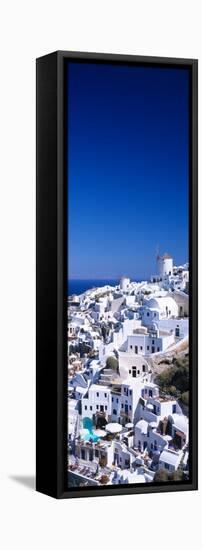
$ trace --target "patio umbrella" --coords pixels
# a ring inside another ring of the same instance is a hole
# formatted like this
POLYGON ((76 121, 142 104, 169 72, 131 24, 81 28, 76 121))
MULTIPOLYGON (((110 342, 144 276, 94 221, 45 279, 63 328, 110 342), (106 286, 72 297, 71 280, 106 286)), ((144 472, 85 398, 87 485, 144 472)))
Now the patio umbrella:
POLYGON ((133 428, 134 426, 132 422, 130 422, 126 424, 125 427, 128 428, 133 428))
POLYGON ((110 423, 106 425, 105 428, 107 431, 113 434, 113 433, 117 433, 123 430, 121 429, 123 428, 121 424, 117 423, 110 423))

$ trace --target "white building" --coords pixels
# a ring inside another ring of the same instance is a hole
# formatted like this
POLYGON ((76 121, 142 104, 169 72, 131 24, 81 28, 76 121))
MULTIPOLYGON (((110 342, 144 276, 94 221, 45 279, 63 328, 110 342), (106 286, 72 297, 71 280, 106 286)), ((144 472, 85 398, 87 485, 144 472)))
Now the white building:
POLYGON ((90 325, 89 321, 85 313, 84 313, 80 311, 76 312, 71 314, 72 319, 72 323, 76 325, 78 326, 76 327, 83 327, 88 328, 90 325))
POLYGON ((103 440, 96 443, 89 444, 88 442, 82 441, 77 442, 76 447, 76 455, 80 458, 86 461, 95 461, 99 464, 103 466, 112 467, 112 465, 115 465, 122 469, 130 468, 131 464, 134 459, 133 455, 131 453, 124 444, 116 440, 109 441, 103 440))
POLYGON ((135 379, 129 378, 125 380, 119 385, 110 386, 98 384, 92 384, 84 396, 81 402, 82 404, 82 417, 88 417, 92 419, 95 425, 98 420, 101 416, 105 423, 110 421, 119 423, 124 426, 129 422, 134 423, 136 412, 141 394, 141 391, 144 386, 143 380, 140 376, 135 379))
POLYGON ((177 413, 175 413, 168 417, 169 421, 171 425, 171 431, 173 439, 176 444, 179 448, 182 448, 188 443, 189 439, 189 430, 188 419, 185 415, 177 413))
POLYGON ((146 356, 152 354, 164 351, 175 342, 174 334, 166 331, 161 331, 157 328, 149 330, 148 332, 142 330, 141 332, 136 332, 132 335, 128 336, 127 341, 125 346, 125 350, 124 350, 122 345, 121 351, 125 351, 132 354, 146 356))
POLYGON ((167 294, 166 296, 160 297, 144 298, 144 303, 141 309, 142 319, 143 324, 146 325, 150 324, 154 321, 162 319, 166 319, 172 317, 178 317, 178 305, 173 297, 167 294))
POLYGON ((159 256, 157 257, 158 271, 160 279, 164 279, 164 278, 173 274, 173 259, 169 254, 165 253, 163 256, 159 256))
POLYGON ((125 276, 123 276, 120 280, 120 288, 123 292, 127 292, 130 288, 130 278, 129 278, 125 276))
POLYGON ((121 385, 121 391, 119 392, 112 389, 111 394, 111 420, 115 422, 121 423, 124 427, 128 422, 134 423, 135 414, 141 393, 141 389, 143 384, 142 380, 140 377, 134 381, 131 377, 123 381, 121 385))
POLYGON ((75 338, 77 330, 78 330, 77 325, 77 324, 70 321, 69 321, 67 325, 67 330, 68 338, 75 338))
POLYGON ((178 316, 181 317, 188 317, 189 315, 189 296, 184 292, 175 290, 172 294, 172 296, 176 303, 178 307, 178 316))
POLYGON ((162 468, 166 469, 171 473, 177 470, 179 466, 182 459, 183 453, 182 451, 175 451, 168 449, 166 449, 162 451, 162 452, 159 459, 159 469, 163 469, 162 468))
POLYGON ((77 438, 79 431, 79 413, 78 409, 77 400, 69 398, 68 399, 68 436, 69 442, 74 440, 76 436, 77 438))
POLYGON ((154 427, 154 423, 149 423, 143 419, 142 419, 137 422, 135 426, 134 445, 140 452, 144 452, 145 450, 155 452, 161 453, 164 448, 168 446, 168 437, 156 431, 154 427))
POLYGON ((109 387, 96 384, 92 384, 89 388, 87 395, 83 398, 82 403, 82 418, 87 417, 91 418, 95 422, 96 417, 101 413, 107 421, 111 418, 111 391, 109 387))
POLYGON ((146 359, 142 355, 138 355, 134 356, 134 352, 133 351, 127 352, 119 350, 118 354, 119 360, 119 369, 120 375, 123 381, 126 379, 130 378, 135 379, 133 378, 138 378, 143 376, 148 375, 149 369, 148 363, 147 363, 146 359))
POLYGON ((159 396, 159 390, 157 385, 153 383, 148 383, 150 384, 145 384, 141 391, 141 398, 140 402, 138 406, 138 412, 139 418, 142 418, 148 422, 157 422, 159 425, 159 421, 174 415, 182 415, 182 411, 180 406, 174 398, 165 396, 159 396))

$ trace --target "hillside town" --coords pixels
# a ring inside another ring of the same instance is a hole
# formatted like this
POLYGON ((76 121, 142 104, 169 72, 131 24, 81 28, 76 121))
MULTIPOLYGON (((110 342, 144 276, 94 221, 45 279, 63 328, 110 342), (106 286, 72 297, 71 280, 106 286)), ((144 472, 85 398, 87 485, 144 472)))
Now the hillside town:
POLYGON ((68 431, 67 436, 68 456, 67 465, 69 486, 133 484, 187 480, 189 475, 188 385, 187 381, 189 362, 189 264, 175 266, 172 257, 167 253, 162 256, 158 255, 156 272, 148 281, 134 282, 124 275, 117 286, 106 286, 90 289, 79 295, 68 296, 67 314, 68 318, 67 329, 68 431), (186 374, 186 384, 183 378, 186 374))

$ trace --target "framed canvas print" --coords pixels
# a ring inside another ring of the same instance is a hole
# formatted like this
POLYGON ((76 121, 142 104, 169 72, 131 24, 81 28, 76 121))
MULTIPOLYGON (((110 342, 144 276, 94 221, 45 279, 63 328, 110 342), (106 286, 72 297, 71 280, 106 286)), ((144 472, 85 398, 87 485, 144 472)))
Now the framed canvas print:
POLYGON ((36 487, 38 491, 59 498, 187 490, 197 489, 197 118, 197 60, 65 52, 59 51, 37 59, 37 314, 36 425, 36 487))

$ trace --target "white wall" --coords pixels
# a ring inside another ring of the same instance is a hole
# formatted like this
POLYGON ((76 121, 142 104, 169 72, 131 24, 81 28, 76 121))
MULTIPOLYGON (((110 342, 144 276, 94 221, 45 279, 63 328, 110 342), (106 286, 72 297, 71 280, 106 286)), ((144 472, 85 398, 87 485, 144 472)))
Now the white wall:
POLYGON ((98 385, 94 385, 89 388, 88 394, 88 398, 84 397, 82 401, 82 418, 87 417, 92 418, 95 413, 100 411, 100 406, 102 406, 107 419, 111 412, 111 397, 109 389, 98 385), (98 405, 98 410, 97 408, 98 405), (92 411, 91 409, 92 406, 92 411))
POLYGON ((157 337, 155 336, 140 334, 135 334, 128 337, 127 346, 127 350, 130 354, 134 352, 134 357, 136 354, 135 350, 137 346, 137 354, 142 355, 149 355, 153 353, 160 352, 166 350, 168 346, 174 343, 174 335, 170 334, 157 337))
POLYGON ((180 332, 180 337, 185 337, 188 335, 189 329, 189 322, 188 318, 186 319, 164 319, 159 321, 158 324, 159 329, 164 330, 169 330, 167 331, 174 330, 174 334, 176 329, 178 325, 179 326, 180 332))
MULTIPOLYGON (((143 546, 145 532, 155 534, 155 527, 165 550, 170 548, 171 540, 175 541, 175 546, 188 550, 193 547, 193 540, 199 538, 201 529, 201 493, 188 492, 101 498, 77 499, 69 501, 57 501, 32 491, 35 466, 35 128, 35 58, 58 48, 62 49, 180 57, 202 57, 201 24, 201 2, 197 0, 172 0, 168 3, 161 0, 124 0, 73 0, 60 0, 56 3, 49 0, 12 0, 1 4, 1 79, 0 124, 1 154, 0 173, 1 199, 0 203, 1 277, 1 339, 0 354, 1 376, 0 384, 1 450, 0 459, 1 481, 0 500, 3 510, 0 535, 1 545, 3 549, 19 548, 23 550, 47 547, 51 550, 66 544, 77 550, 80 545, 80 538, 90 524, 90 541, 96 541, 97 550, 103 549, 103 538, 99 532, 98 518, 115 518, 116 527, 111 529, 111 521, 107 520, 102 527, 107 546, 118 550, 131 544, 133 530, 125 527, 135 525, 135 545, 143 546), (165 521, 177 511, 181 526, 179 530, 179 522, 172 521, 168 530, 165 521)), ((151 535, 149 542, 150 550, 156 549, 156 536, 151 535)), ((199 112, 199 130, 201 134, 202 108, 199 112)), ((199 75, 199 89, 202 89, 202 70, 199 75)), ((200 214, 199 225, 201 234, 202 218, 200 214)), ((200 197, 200 212, 202 208, 202 201, 200 197)), ((135 259, 135 247, 132 252, 135 259)))

